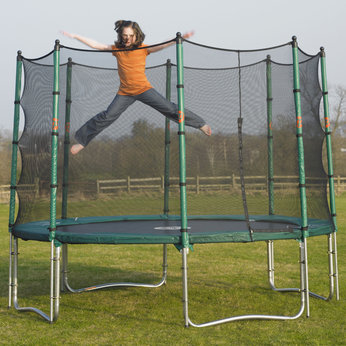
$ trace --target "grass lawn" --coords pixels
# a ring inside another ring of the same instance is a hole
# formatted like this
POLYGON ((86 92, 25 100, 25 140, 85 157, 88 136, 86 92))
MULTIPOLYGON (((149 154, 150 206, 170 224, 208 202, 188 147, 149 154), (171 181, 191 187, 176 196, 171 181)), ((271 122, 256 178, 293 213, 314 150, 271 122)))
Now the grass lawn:
MULTIPOLYGON (((0 204, 0 344, 33 345, 123 345, 132 344, 159 345, 163 344, 190 345, 276 345, 283 344, 306 345, 345 345, 346 306, 345 301, 346 284, 345 280, 346 270, 346 196, 337 198, 340 301, 325 302, 314 298, 310 299, 311 316, 307 319, 304 315, 298 319, 290 321, 251 320, 234 322, 206 328, 185 328, 183 318, 181 272, 181 254, 172 246, 168 247, 168 276, 167 285, 156 289, 136 288, 108 289, 80 294, 62 293, 60 304, 60 315, 57 323, 49 324, 34 313, 21 313, 12 308, 8 310, 8 207, 0 204)), ((278 314, 296 315, 300 306, 299 294, 292 293, 277 293, 270 290, 267 281, 266 243, 261 242, 250 244, 208 244, 196 246, 188 256, 189 272, 189 314, 192 321, 196 323, 242 314, 278 314)), ((162 245, 126 245, 122 246, 100 245, 69 246, 69 273, 70 283, 73 288, 108 282, 125 281, 155 282, 161 279, 162 245)), ((19 305, 37 307, 49 313, 49 268, 50 246, 46 243, 19 241, 19 305)), ((299 287, 298 251, 298 242, 290 241, 275 241, 275 265, 276 284, 280 287, 299 287)), ((327 240, 324 236, 308 239, 310 290, 327 296, 329 287, 327 253, 327 240)))

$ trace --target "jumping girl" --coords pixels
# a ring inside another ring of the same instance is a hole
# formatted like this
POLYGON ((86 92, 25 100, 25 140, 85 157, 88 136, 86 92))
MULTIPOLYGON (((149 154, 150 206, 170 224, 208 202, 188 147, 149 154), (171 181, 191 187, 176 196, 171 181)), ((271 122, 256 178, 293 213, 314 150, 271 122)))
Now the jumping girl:
MULTIPOLYGON (((62 33, 66 36, 77 40, 94 49, 101 50, 113 50, 112 54, 116 57, 118 64, 118 72, 120 80, 120 87, 115 97, 106 110, 99 113, 88 121, 76 132, 75 137, 78 143, 71 147, 71 153, 75 155, 79 152, 97 135, 103 130, 110 125, 133 103, 138 100, 152 107, 173 121, 178 122, 178 106, 165 98, 152 87, 145 74, 145 70, 146 56, 163 49, 175 43, 171 42, 157 46, 136 50, 135 48, 148 47, 143 44, 145 36, 137 23, 132 21, 120 20, 115 23, 115 30, 117 33, 117 41, 112 45, 106 45, 76 34, 72 34, 64 31, 62 33), (135 49, 135 50, 124 51, 124 49, 135 49)), ((211 129, 202 118, 185 108, 185 125, 199 129, 209 137, 211 134, 211 129)), ((183 35, 183 39, 191 37, 193 32, 183 35)))

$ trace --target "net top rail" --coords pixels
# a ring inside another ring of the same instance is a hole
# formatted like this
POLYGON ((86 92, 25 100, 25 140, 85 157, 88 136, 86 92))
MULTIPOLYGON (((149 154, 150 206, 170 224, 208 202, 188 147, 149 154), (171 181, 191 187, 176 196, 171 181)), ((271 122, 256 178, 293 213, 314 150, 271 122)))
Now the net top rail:
MULTIPOLYGON (((279 45, 261 48, 251 49, 233 49, 210 46, 184 39, 182 39, 184 51, 184 66, 194 68, 213 68, 217 69, 224 68, 238 68, 258 63, 268 59, 276 63, 292 65, 292 52, 291 48, 293 40, 279 45)), ((78 48, 60 44, 59 40, 56 41, 60 48, 60 64, 64 66, 70 58, 75 63, 92 67, 105 68, 117 68, 116 60, 111 53, 115 50, 98 50, 78 48)), ((150 54, 147 58, 147 68, 164 64, 169 60, 173 65, 176 64, 175 39, 171 39, 157 44, 131 49, 121 49, 117 51, 139 50, 172 43, 170 46, 154 54, 150 54)), ((28 61, 44 65, 53 65, 53 57, 54 49, 41 57, 33 58, 22 57, 28 61)), ((317 55, 311 55, 298 48, 299 62, 302 63, 317 55)))

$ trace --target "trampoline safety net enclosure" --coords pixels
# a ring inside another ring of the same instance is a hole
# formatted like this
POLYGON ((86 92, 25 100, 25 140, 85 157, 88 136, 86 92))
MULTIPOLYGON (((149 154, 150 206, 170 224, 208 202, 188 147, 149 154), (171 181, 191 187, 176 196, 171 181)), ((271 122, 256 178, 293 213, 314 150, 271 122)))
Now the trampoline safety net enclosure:
POLYGON ((309 317, 309 294, 328 301, 333 297, 335 279, 338 298, 335 201, 325 56, 323 47, 316 55, 305 54, 298 46, 296 39, 276 47, 243 51, 209 47, 185 40, 178 33, 170 47, 147 57, 146 74, 153 87, 166 98, 177 105, 176 122, 168 119, 152 108, 138 101, 126 109, 122 115, 94 138, 76 156, 70 153, 70 146, 77 143, 75 135, 79 128, 95 115, 106 109, 117 93, 119 82, 116 60, 111 51, 91 51, 62 46, 57 40, 53 51, 41 58, 29 59, 18 52, 14 120, 9 227, 10 233, 9 305, 13 304, 17 310, 36 312, 50 322, 57 320, 59 309, 60 273, 62 286, 73 293, 108 287, 125 286, 157 287, 165 283, 167 271, 167 244, 174 244, 182 253, 182 279, 185 326, 203 327, 243 319, 293 319, 301 316, 305 308, 309 317), (192 245, 202 243, 267 241, 268 275, 271 288, 275 290, 274 269, 273 241, 277 239, 297 239, 299 246, 300 288, 280 290, 300 292, 301 305, 298 313, 293 316, 251 315, 237 316, 196 325, 188 318, 187 253, 192 245), (114 283, 73 290, 67 280, 67 244, 86 244, 163 244, 163 277, 159 284, 114 283), (35 308, 19 308, 17 301, 18 242, 20 238, 25 240, 48 241, 51 247, 50 298, 50 316, 35 308), (325 234, 328 238, 330 295, 326 298, 308 291, 307 237, 325 234), (186 125, 189 110, 200 116, 212 128, 212 136, 207 136, 198 129, 186 125), (25 118, 25 126, 19 139, 19 121, 21 108, 25 118), (16 215, 16 195, 20 205, 16 215), (62 272, 59 266, 62 252, 62 272))
MULTIPOLYGON (((300 89, 294 91, 295 73, 292 58, 292 42, 274 48, 252 51, 238 51, 212 48, 185 41, 183 67, 185 108, 201 116, 213 129, 210 137, 191 127, 185 126, 186 177, 187 219, 210 220, 188 229, 192 242, 237 241, 301 237, 301 227, 306 227, 317 234, 333 232, 334 228, 327 196, 328 175, 326 168, 324 117, 319 113, 322 94, 318 77, 320 54, 312 56, 297 48, 300 89), (302 225, 302 188, 306 196, 307 225, 302 225), (299 93, 302 114, 297 116, 295 97, 299 93), (229 226, 219 227, 211 220, 229 222, 229 226), (299 164, 304 166, 305 183, 300 175, 299 164), (299 154, 299 139, 303 145, 299 154), (303 127, 303 135, 296 135, 303 127)), ((116 94, 119 84, 116 61, 110 52, 80 50, 59 46, 58 81, 54 79, 54 51, 42 58, 34 59, 21 58, 24 69, 24 89, 20 104, 25 114, 25 127, 19 142, 21 161, 20 178, 16 188, 20 203, 14 231, 17 236, 26 239, 48 240, 52 208, 56 209, 57 241, 78 243, 92 242, 141 242, 140 239, 119 238, 111 233, 142 233, 139 237, 145 243, 180 242, 179 224, 181 187, 179 153, 179 126, 142 102, 135 102, 113 123, 96 137, 77 155, 70 155, 70 145, 76 143, 74 133, 94 115, 107 108, 116 94), (123 224, 105 227, 102 222, 135 220, 134 230, 123 224), (52 151, 56 157, 56 184, 52 184, 52 151), (148 228, 138 221, 159 220, 148 228), (88 227, 71 229, 66 226, 92 224, 88 227), (52 133, 57 138, 56 151, 53 147, 52 133), (52 205, 52 189, 56 204, 52 205), (58 116, 52 116, 55 106, 58 116)), ((176 46, 148 56, 146 74, 153 88, 178 105, 176 46)))

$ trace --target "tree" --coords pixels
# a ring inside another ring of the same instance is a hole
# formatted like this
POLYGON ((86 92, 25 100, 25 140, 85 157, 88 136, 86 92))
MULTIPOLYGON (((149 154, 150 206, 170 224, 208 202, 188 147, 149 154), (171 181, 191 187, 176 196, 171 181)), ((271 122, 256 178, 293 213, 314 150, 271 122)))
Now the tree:
POLYGON ((0 184, 9 184, 10 180, 11 160, 11 153, 12 149, 11 142, 11 138, 9 134, 1 130, 0 135, 0 184))
MULTIPOLYGON (((345 175, 346 173, 345 156, 346 154, 344 150, 346 147, 346 143, 345 139, 346 131, 346 88, 340 85, 339 85, 332 89, 330 100, 330 111, 331 125, 330 129, 332 137, 333 160, 334 172, 335 175, 345 175)), ((326 153, 324 153, 324 166, 327 167, 326 160, 326 153)))
POLYGON ((332 135, 345 123, 346 119, 345 120, 346 110, 346 102, 345 104, 346 96, 346 89, 342 86, 340 85, 335 88, 334 95, 333 100, 334 98, 334 103, 332 106, 332 121, 333 125, 332 130, 332 135))

